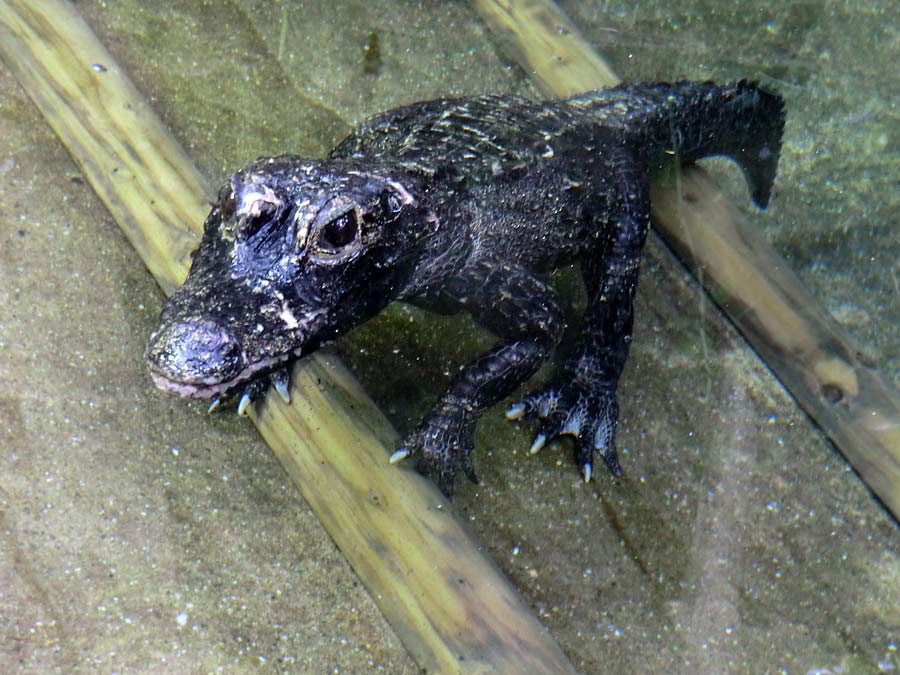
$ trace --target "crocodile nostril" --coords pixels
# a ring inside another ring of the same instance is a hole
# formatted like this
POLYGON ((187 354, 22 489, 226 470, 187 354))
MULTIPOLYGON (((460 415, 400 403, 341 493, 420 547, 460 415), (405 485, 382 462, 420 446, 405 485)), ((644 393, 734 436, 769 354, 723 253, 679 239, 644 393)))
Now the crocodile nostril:
POLYGON ((227 329, 210 320, 196 320, 172 323, 163 326, 151 336, 147 350, 147 359, 159 387, 163 385, 161 379, 171 384, 192 385, 208 385, 226 381, 236 376, 242 368, 242 362, 240 345, 227 329))

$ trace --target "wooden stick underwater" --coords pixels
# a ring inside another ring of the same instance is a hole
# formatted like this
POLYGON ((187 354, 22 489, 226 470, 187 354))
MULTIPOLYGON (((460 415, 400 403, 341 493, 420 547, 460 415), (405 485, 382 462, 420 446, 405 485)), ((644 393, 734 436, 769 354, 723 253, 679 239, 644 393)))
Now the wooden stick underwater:
MULTIPOLYGON (((250 416, 418 664, 429 673, 575 673, 573 668, 545 628, 464 527, 432 483, 412 471, 390 466, 387 459, 397 439, 392 428, 348 371, 333 357, 315 356, 298 363, 293 372, 290 406, 272 395, 250 416)), ((206 213, 209 188, 185 154, 71 4, 62 0, 0 0, 0 54, 83 170, 86 177, 166 292, 171 293, 183 280, 206 213)))
MULTIPOLYGON (((652 186, 653 222, 655 229, 697 276, 719 305, 806 412, 824 430, 862 478, 896 518, 900 519, 900 396, 862 356, 844 329, 836 323, 779 255, 744 220, 702 169, 693 165, 680 172, 677 180, 657 180, 652 186)), ((475 6, 504 45, 512 45, 522 67, 533 74, 546 95, 563 96, 620 83, 616 75, 553 2, 542 0, 475 0, 475 6)))

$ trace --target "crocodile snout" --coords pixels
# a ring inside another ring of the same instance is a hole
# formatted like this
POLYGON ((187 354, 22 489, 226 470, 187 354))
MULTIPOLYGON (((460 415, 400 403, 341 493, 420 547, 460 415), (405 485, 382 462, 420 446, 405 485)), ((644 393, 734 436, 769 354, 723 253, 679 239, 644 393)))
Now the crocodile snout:
POLYGON ((227 329, 212 321, 200 319, 164 324, 150 337, 146 355, 151 375, 157 387, 170 393, 185 397, 207 398, 222 392, 245 368, 239 342, 227 329))

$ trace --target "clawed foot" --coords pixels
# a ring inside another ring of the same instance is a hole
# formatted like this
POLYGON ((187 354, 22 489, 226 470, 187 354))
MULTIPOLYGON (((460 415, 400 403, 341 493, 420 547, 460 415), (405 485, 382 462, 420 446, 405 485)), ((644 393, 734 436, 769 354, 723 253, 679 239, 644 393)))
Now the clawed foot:
POLYGON ((419 471, 433 480, 445 496, 452 497, 455 478, 460 467, 471 482, 478 483, 472 458, 474 426, 477 420, 475 413, 459 404, 445 403, 438 405, 430 412, 413 433, 409 435, 390 459, 390 463, 396 463, 412 455, 418 455, 417 467, 419 471))
MULTIPOLYGON (((289 371, 287 367, 279 369, 250 381, 241 393, 237 406, 237 415, 244 415, 251 404, 263 398, 268 391, 270 386, 274 388, 285 403, 290 403, 289 383, 290 379, 289 371)), ((232 398, 232 394, 224 394, 213 399, 208 409, 209 414, 213 412, 225 401, 232 398)))
POLYGON ((542 391, 531 394, 509 408, 505 414, 509 420, 539 418, 543 421, 530 449, 530 454, 535 454, 547 443, 564 434, 575 437, 575 458, 586 483, 592 476, 594 453, 599 452, 611 473, 618 476, 622 473, 615 449, 615 434, 618 415, 618 406, 614 391, 589 391, 575 381, 559 385, 552 384, 542 391))

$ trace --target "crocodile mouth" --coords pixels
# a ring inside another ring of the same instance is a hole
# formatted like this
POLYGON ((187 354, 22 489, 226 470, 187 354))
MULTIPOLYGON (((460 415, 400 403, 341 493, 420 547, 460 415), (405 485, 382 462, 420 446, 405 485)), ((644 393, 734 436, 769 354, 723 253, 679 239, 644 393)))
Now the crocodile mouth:
POLYGON ((304 313, 298 322, 292 314, 285 319, 284 312, 279 317, 293 333, 287 344, 282 345, 283 350, 264 352, 253 342, 246 344, 246 337, 210 319, 195 319, 166 323, 151 335, 146 349, 145 358, 151 378, 157 388, 169 394, 183 398, 205 399, 217 397, 227 397, 242 385, 247 384, 310 352, 320 341, 308 337, 317 333, 313 326, 326 314, 322 309, 304 313))
POLYGON ((302 354, 304 341, 300 339, 300 345, 284 345, 285 350, 257 353, 241 334, 213 320, 192 318, 186 320, 167 322, 150 336, 145 355, 149 373, 156 387, 170 394, 184 398, 210 398, 228 394, 241 385, 262 376, 302 354))
POLYGON ((152 381, 157 388, 169 394, 182 398, 205 399, 227 395, 242 384, 246 383, 277 368, 278 366, 298 357, 299 353, 295 355, 289 353, 265 359, 250 365, 230 379, 224 381, 214 376, 189 381, 176 379, 169 373, 160 368, 155 361, 149 359, 149 370, 152 381))

